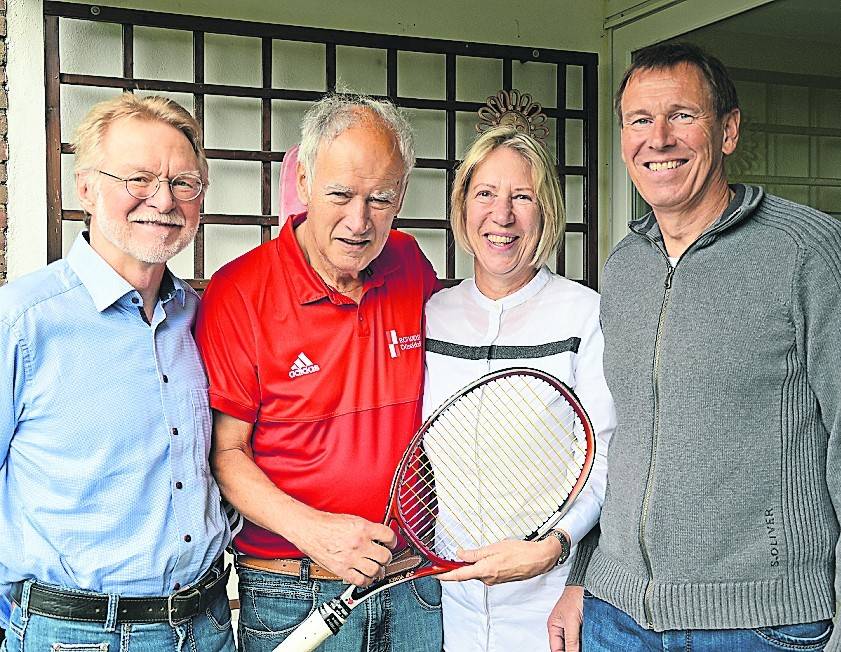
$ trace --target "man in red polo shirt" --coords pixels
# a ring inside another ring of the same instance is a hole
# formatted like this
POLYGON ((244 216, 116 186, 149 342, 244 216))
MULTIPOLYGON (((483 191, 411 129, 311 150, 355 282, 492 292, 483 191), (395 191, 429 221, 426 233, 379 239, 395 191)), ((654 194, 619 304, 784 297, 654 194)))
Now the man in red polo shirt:
MULTIPOLYGON (((304 118, 297 173, 297 191, 308 212, 287 219, 278 237, 221 268, 213 277, 203 299, 196 336, 207 366, 214 417, 212 467, 224 494, 248 520, 235 541, 241 603, 239 634, 243 650, 272 650, 320 602, 341 594, 345 581, 362 587, 382 575, 396 537, 382 524, 392 475, 419 421, 423 368, 423 305, 436 287, 435 273, 412 237, 390 229, 401 206, 414 157, 410 127, 393 105, 363 97, 330 95, 315 105, 304 118)), ((322 648, 326 651, 438 652, 441 648, 440 591, 436 580, 427 578, 390 589, 373 598, 368 609, 354 611, 345 627, 322 648)))

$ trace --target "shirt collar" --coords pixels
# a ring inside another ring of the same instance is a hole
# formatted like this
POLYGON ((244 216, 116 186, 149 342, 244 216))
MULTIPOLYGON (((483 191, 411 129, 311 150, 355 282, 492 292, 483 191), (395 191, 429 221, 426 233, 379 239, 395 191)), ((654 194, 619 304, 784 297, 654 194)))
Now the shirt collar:
MULTIPOLYGON (((295 291, 300 304, 312 303, 325 298, 336 304, 355 303, 351 299, 330 287, 307 261, 294 233, 294 229, 307 219, 307 212, 291 216, 284 224, 277 239, 278 254, 285 263, 283 267, 295 275, 290 285, 295 291)), ((383 285, 385 276, 396 270, 399 266, 387 242, 382 252, 362 273, 364 292, 371 288, 383 285)))
MULTIPOLYGON (((86 231, 78 235, 66 257, 67 263, 81 281, 92 299, 97 310, 101 312, 135 289, 130 283, 116 272, 89 244, 86 231)), ((160 299, 164 303, 177 295, 182 308, 186 300, 184 283, 165 268, 159 292, 160 299)))
POLYGON ((549 281, 551 277, 551 273, 546 266, 542 266, 531 280, 527 284, 511 294, 496 300, 491 299, 483 294, 478 288, 475 283, 475 278, 470 279, 471 286, 470 291, 477 303, 491 310, 495 309, 502 311, 508 310, 526 302, 538 293, 549 281))

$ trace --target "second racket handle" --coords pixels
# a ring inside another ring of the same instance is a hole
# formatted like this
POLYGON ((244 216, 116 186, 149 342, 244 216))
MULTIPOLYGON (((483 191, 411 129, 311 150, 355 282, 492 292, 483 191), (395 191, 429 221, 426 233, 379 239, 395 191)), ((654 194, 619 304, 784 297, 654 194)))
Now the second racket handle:
POLYGON ((282 643, 275 648, 273 652, 312 652, 328 638, 338 632, 347 618, 341 619, 328 602, 322 605, 296 628, 282 643))

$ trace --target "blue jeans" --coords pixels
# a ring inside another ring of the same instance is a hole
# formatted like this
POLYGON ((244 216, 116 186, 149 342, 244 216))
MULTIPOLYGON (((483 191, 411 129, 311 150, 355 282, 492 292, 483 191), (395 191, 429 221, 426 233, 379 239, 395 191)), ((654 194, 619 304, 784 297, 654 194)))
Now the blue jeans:
MULTIPOLYGON (((439 652, 442 648, 441 593, 440 583, 435 578, 423 578, 394 586, 370 598, 353 610, 343 628, 319 647, 319 652, 439 652)), ((293 577, 270 572, 238 567, 240 602, 238 634, 240 650, 251 652, 270 652, 322 603, 343 593, 347 585, 339 581, 314 580, 307 577, 293 577)))
POLYGON ((167 623, 116 623, 118 601, 114 600, 109 608, 109 618, 104 624, 52 618, 28 612, 28 589, 24 589, 24 594, 20 605, 13 603, 5 641, 0 647, 0 652, 21 652, 25 650, 63 652, 234 652, 235 648, 231 624, 231 615, 227 597, 223 594, 202 613, 173 628, 167 623))
POLYGON ((658 632, 644 628, 624 612, 610 604, 585 592, 583 616, 582 647, 583 652, 647 651, 658 652, 725 652, 822 651, 832 632, 832 621, 826 620, 805 624, 773 626, 750 629, 700 630, 673 630, 658 632))

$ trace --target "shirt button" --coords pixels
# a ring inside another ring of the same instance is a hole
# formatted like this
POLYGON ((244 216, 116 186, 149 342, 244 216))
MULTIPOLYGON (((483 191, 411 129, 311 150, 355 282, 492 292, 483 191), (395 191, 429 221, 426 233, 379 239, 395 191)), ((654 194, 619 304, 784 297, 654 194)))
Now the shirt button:
POLYGON ((181 481, 177 481, 174 486, 178 489, 182 489, 183 488, 183 484, 181 481))
POLYGON ((191 536, 188 534, 187 534, 183 536, 184 540, 184 541, 189 543, 191 540, 191 536))
POLYGON ((168 376, 165 374, 162 375, 162 380, 164 383, 168 383, 168 376))
POLYGON ((174 426, 171 430, 171 434, 175 436, 177 436, 179 433, 177 428, 175 427, 174 426))
POLYGON ((139 303, 139 299, 136 297, 132 297, 131 300, 132 303, 136 305, 137 304, 139 303))

